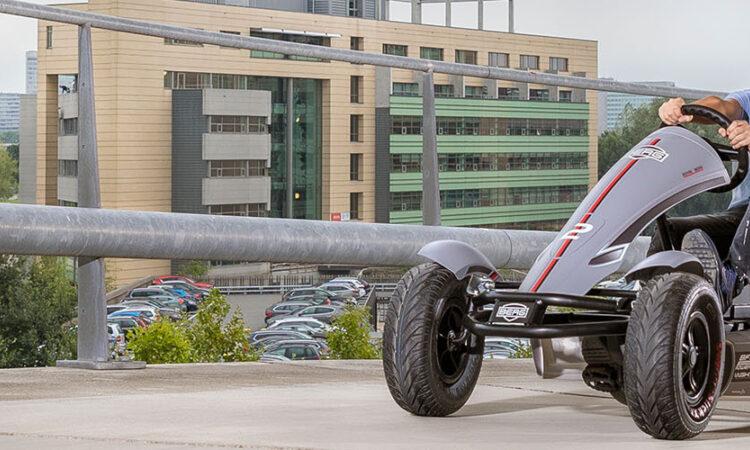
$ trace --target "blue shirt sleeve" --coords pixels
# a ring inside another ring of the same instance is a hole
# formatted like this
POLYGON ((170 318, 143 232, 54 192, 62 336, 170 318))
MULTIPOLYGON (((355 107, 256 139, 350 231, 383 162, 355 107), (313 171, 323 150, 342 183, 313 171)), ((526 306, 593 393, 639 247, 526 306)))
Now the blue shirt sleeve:
POLYGON ((726 97, 727 100, 732 99, 737 101, 741 106, 744 112, 744 119, 747 120, 750 115, 750 88, 745 90, 737 91, 730 94, 726 97))

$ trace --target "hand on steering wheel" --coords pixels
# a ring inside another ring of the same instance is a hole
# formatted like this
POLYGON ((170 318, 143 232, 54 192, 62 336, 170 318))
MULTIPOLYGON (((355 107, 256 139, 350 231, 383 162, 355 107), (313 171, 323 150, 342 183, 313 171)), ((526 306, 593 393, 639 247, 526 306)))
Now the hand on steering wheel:
POLYGON ((732 147, 705 139, 714 149, 722 160, 727 161, 737 161, 738 165, 737 169, 728 184, 711 190, 711 192, 721 193, 733 190, 743 182, 748 172, 748 147, 750 140, 745 144, 745 138, 750 139, 750 125, 743 125, 737 124, 738 121, 733 122, 722 113, 706 106, 693 104, 681 106, 681 111, 683 115, 687 115, 701 117, 710 121, 720 126, 727 136, 735 136, 732 147), (738 146, 733 145, 736 141, 738 146))
POLYGON ((737 120, 732 122, 728 128, 719 128, 719 134, 730 141, 730 145, 735 149, 738 150, 743 147, 748 147, 750 144, 750 122, 743 120, 737 120))

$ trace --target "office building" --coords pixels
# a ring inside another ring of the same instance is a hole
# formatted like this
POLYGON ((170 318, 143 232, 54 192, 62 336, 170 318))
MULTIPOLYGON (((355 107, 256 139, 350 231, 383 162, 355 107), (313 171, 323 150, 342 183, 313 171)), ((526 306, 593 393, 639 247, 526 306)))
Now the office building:
MULTIPOLYGON (((93 36, 98 137, 103 208, 398 223, 421 222, 421 73, 148 37, 94 29, 93 36)), ((597 96, 582 90, 435 74, 443 224, 480 227, 554 229, 566 220, 596 177, 596 147, 597 96)), ((239 35, 438 60, 592 77, 597 77, 597 43, 593 41, 386 21, 388 1, 269 1, 93 0, 68 7, 239 35)), ((40 20, 38 103, 37 202, 55 205, 77 205, 77 28, 40 20)), ((170 271, 169 261, 114 260, 107 264, 121 282, 170 271)))
MULTIPOLYGON (((638 95, 602 91, 598 93, 600 107, 598 120, 599 126, 599 134, 619 128, 623 123, 623 114, 627 108, 635 109, 649 104, 657 98, 652 96, 638 95)), ((675 82, 637 82, 635 83, 649 86, 668 87, 675 87, 675 82)), ((612 79, 604 78, 607 81, 612 79)))
POLYGON ((19 130, 20 110, 20 94, 14 93, 0 93, 0 132, 15 132, 19 130))

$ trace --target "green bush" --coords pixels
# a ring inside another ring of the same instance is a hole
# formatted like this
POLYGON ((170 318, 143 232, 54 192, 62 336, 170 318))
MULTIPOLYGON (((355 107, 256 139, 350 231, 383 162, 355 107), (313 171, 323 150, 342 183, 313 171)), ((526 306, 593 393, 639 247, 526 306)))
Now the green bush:
POLYGON ((214 289, 204 301, 195 317, 175 323, 166 320, 157 322, 145 329, 140 329, 130 335, 128 346, 136 360, 143 360, 150 364, 204 362, 237 362, 258 360, 259 356, 249 345, 241 313, 237 310, 229 317, 231 308, 224 296, 214 289))
POLYGON ((186 337, 183 329, 177 324, 165 319, 157 321, 146 328, 137 329, 129 333, 128 349, 132 351, 135 359, 151 364, 186 363, 191 362, 191 352, 190 343, 186 337))
POLYGON ((180 265, 178 268, 177 274, 195 279, 201 279, 207 275, 209 267, 207 262, 203 261, 193 260, 180 265))
POLYGON ((533 354, 532 348, 530 344, 522 344, 509 358, 516 359, 523 359, 532 358, 533 354))
POLYGON ((193 360, 197 362, 230 362, 253 361, 258 360, 259 356, 249 345, 242 315, 237 309, 226 322, 231 308, 225 297, 220 294, 218 290, 213 289, 202 303, 201 307, 192 321, 186 322, 186 337, 190 343, 193 360))
POLYGON ((376 359, 381 357, 379 349, 370 342, 370 312, 363 308, 350 306, 346 308, 345 312, 332 321, 332 329, 327 335, 327 342, 331 352, 331 358, 336 359, 376 359))

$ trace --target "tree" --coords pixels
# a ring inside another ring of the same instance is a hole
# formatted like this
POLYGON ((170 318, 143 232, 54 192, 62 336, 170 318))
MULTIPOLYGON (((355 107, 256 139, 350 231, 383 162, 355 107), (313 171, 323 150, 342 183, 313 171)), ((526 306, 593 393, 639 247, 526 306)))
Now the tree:
POLYGON ((178 268, 177 274, 195 279, 201 279, 207 275, 208 271, 208 263, 204 261, 193 260, 180 265, 178 268))
MULTIPOLYGON (((656 99, 651 103, 638 108, 626 107, 623 116, 623 125, 614 130, 603 133, 599 139, 598 155, 599 159, 599 177, 603 176, 609 168, 646 136, 659 127, 661 123, 658 114, 658 109, 665 99, 656 99)), ((732 194, 727 193, 723 194, 703 193, 678 205, 669 212, 669 216, 688 216, 725 210, 732 194)), ((718 134, 716 126, 690 124, 686 127, 701 136, 706 137, 714 141, 726 143, 718 134)))
POLYGON ((333 329, 327 334, 326 339, 331 351, 331 357, 334 359, 376 359, 381 357, 380 352, 377 347, 370 342, 370 313, 364 308, 351 306, 346 308, 346 311, 335 319, 332 324, 333 329))
POLYGON ((50 257, 34 258, 0 255, 0 368, 45 366, 54 364, 57 359, 75 359, 75 320, 77 300, 75 287, 66 275, 65 263, 63 259, 50 257))
POLYGON ((17 163, 1 145, 0 147, 0 200, 6 200, 16 194, 18 181, 18 170, 17 163))

